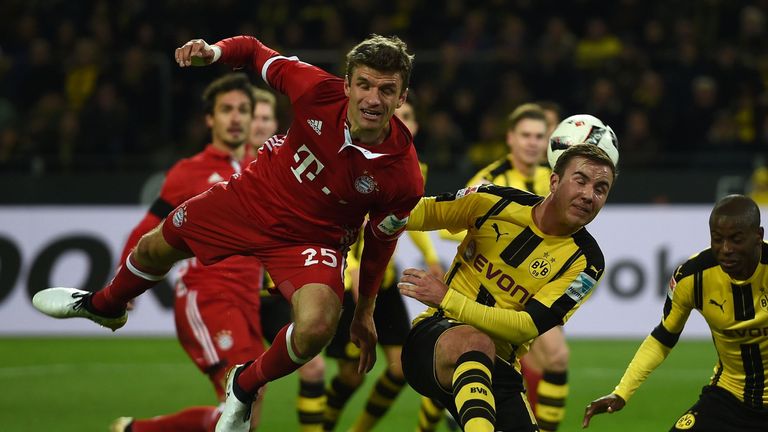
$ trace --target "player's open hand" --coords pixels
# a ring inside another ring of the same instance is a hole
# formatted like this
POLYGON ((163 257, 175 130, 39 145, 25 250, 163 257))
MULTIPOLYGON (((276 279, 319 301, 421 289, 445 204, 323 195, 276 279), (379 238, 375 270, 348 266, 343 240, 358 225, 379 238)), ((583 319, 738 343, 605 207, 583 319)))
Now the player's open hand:
POLYGON ((360 350, 360 356, 358 369, 358 373, 362 374, 370 371, 374 366, 376 359, 376 355, 377 335, 373 318, 372 312, 358 311, 357 307, 350 326, 350 341, 356 345, 360 350))
POLYGON ((214 57, 214 51, 212 47, 202 39, 193 39, 183 45, 175 50, 175 60, 180 67, 195 66, 202 66, 212 64, 214 57))
POLYGON ((586 428, 589 426, 590 420, 593 415, 604 413, 606 412, 611 413, 619 411, 626 405, 626 401, 618 395, 612 393, 606 396, 604 396, 591 402, 586 408, 582 424, 582 428, 586 428))
POLYGON ((442 281, 424 270, 412 268, 407 268, 403 273, 401 280, 398 284, 401 294, 415 299, 430 307, 438 307, 444 298, 448 288, 442 281))

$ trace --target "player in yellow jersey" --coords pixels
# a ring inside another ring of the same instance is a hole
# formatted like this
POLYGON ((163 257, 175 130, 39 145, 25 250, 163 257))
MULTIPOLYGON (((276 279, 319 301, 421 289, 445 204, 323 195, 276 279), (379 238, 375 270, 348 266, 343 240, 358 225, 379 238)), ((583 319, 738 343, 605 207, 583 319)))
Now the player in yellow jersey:
POLYGON ((710 432, 763 432, 768 430, 768 375, 766 371, 768 364, 768 244, 763 240, 764 230, 760 225, 759 208, 753 200, 742 195, 729 195, 719 200, 712 210, 709 221, 711 247, 695 255, 678 268, 671 279, 661 322, 642 343, 613 393, 598 399, 589 404, 585 412, 583 427, 588 427, 592 416, 606 412, 612 413, 621 410, 642 383, 664 360, 677 342, 691 311, 695 309, 703 316, 710 328, 718 358, 709 384, 704 386, 697 402, 677 420, 670 431, 710 432))
MULTIPOLYGON (((549 191, 550 168, 541 165, 542 157, 546 160, 546 152, 549 136, 557 124, 548 123, 555 114, 544 110, 540 105, 529 103, 518 106, 508 117, 506 141, 510 151, 506 157, 492 163, 480 171, 470 179, 466 186, 491 183, 501 186, 512 187, 546 197, 549 191)), ((568 393, 567 374, 569 351, 562 328, 557 326, 535 339, 529 353, 522 359, 528 397, 533 407, 541 431, 556 431, 565 414, 565 404, 568 393)), ((458 241, 463 239, 464 232, 450 237, 458 241)), ((550 112, 554 109, 551 104, 547 104, 550 112)))
POLYGON ((591 293, 604 271, 604 258, 596 241, 584 227, 602 210, 617 172, 610 158, 597 145, 573 145, 561 155, 550 178, 549 195, 543 197, 516 189, 489 185, 471 187, 452 194, 422 199, 412 213, 407 226, 412 230, 447 229, 452 232, 467 231, 444 282, 419 269, 405 269, 399 285, 401 293, 430 306, 416 320, 403 349, 403 369, 409 384, 421 394, 440 400, 451 412, 465 431, 539 431, 525 395, 518 360, 527 350, 532 340, 555 326, 564 324, 591 293))
MULTIPOLYGON (((364 411, 357 417, 350 430, 358 432, 371 430, 387 412, 406 383, 400 362, 402 346, 410 329, 410 320, 403 300, 396 286, 398 273, 393 258, 386 269, 376 301, 374 317, 378 339, 387 359, 387 368, 374 385, 365 405, 364 411)), ((360 350, 350 341, 349 331, 344 330, 351 321, 354 309, 357 278, 359 274, 359 261, 362 250, 362 238, 351 249, 347 255, 347 269, 345 276, 346 291, 344 297, 344 305, 339 330, 326 349, 327 356, 338 361, 338 373, 331 381, 326 390, 327 404, 324 416, 324 430, 329 431, 334 429, 344 407, 353 394, 363 383, 364 375, 358 372, 360 350)), ((444 272, 433 244, 426 233, 418 232, 409 232, 409 236, 423 254, 425 263, 435 277, 441 278, 444 272)), ((413 108, 408 101, 394 112, 415 136, 418 130, 413 108)), ((421 163, 422 175, 426 179, 426 166, 421 163)))

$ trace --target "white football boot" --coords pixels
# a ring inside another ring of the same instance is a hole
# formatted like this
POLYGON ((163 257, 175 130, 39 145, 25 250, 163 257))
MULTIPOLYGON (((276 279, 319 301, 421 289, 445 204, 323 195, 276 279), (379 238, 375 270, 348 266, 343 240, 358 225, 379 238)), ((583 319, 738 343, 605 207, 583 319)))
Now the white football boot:
POLYGON ((119 417, 113 421, 110 425, 109 432, 125 432, 133 421, 133 417, 119 417))
POLYGON ((39 292, 34 295, 32 301, 34 307, 44 314, 56 318, 70 318, 79 317, 86 318, 104 327, 106 327, 114 331, 124 326, 127 321, 127 311, 118 317, 106 317, 98 315, 88 310, 88 306, 92 293, 88 291, 72 288, 57 287, 45 289, 39 292))
MULTIPOLYGON (((245 396, 241 394, 241 396, 249 399, 242 402, 236 395, 235 388, 235 381, 237 377, 247 366, 251 362, 241 365, 237 365, 231 369, 227 375, 226 384, 226 398, 223 406, 221 415, 215 427, 215 432, 249 432, 250 428, 251 412, 254 396, 245 396)), ((238 388, 238 393, 243 393, 238 388)))

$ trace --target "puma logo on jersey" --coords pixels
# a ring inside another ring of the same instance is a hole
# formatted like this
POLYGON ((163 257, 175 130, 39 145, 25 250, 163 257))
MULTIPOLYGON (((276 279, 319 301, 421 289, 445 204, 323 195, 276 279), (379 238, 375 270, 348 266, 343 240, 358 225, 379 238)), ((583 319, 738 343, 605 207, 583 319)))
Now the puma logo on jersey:
POLYGON ((724 314, 724 304, 725 304, 727 300, 723 300, 721 304, 717 303, 714 299, 710 299, 708 303, 719 307, 724 314))
POLYGON ((493 222, 492 227, 496 233, 496 242, 498 242, 501 236, 505 235, 509 235, 509 233, 505 232, 506 233, 501 233, 499 228, 497 224, 493 222))
POLYGON ((320 120, 308 119, 307 122, 312 129, 319 135, 321 135, 322 123, 320 120))
POLYGON ((215 172, 208 178, 207 183, 212 184, 218 183, 225 180, 219 173, 215 172))

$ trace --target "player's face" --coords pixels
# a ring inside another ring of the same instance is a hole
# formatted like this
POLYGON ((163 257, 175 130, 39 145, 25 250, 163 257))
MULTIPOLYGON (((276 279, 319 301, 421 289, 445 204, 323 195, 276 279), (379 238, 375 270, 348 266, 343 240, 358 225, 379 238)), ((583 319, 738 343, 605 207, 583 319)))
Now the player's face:
POLYGON ((515 128, 507 132, 507 143, 513 156, 513 160, 528 166, 532 166, 538 164, 541 159, 542 154, 546 152, 547 143, 546 134, 547 130, 545 121, 534 119, 522 119, 516 124, 515 128))
POLYGON ((745 280, 752 276, 760 259, 763 235, 763 228, 756 229, 747 226, 740 217, 721 215, 712 217, 710 223, 711 245, 712 251, 722 269, 731 277, 738 280, 745 280))
POLYGON ((404 103, 406 95, 402 90, 403 81, 399 73, 382 72, 365 66, 358 66, 353 69, 352 76, 345 80, 345 94, 349 97, 348 118, 353 137, 358 134, 367 135, 373 135, 376 139, 381 134, 386 131, 390 120, 396 109, 404 103))
POLYGON ((277 130, 277 121, 275 115, 274 110, 270 104, 265 102, 257 102, 254 109, 253 118, 250 128, 250 135, 249 142, 257 148, 260 148, 267 139, 275 134, 277 130))
POLYGON ((416 120, 415 113, 413 107, 410 103, 406 102, 399 107, 395 111, 395 115, 404 123, 411 133, 412 136, 416 136, 419 126, 416 120))
POLYGON ((229 148, 236 148, 245 143, 249 136, 252 117, 251 99, 242 91, 238 90, 233 90, 218 95, 215 101, 213 113, 206 116, 206 122, 212 131, 212 139, 214 145, 224 145, 229 148))
POLYGON ((567 164, 562 179, 556 174, 552 174, 550 187, 556 207, 560 215, 561 223, 574 231, 592 221, 604 206, 613 182, 613 173, 610 167, 581 156, 576 156, 567 164))

